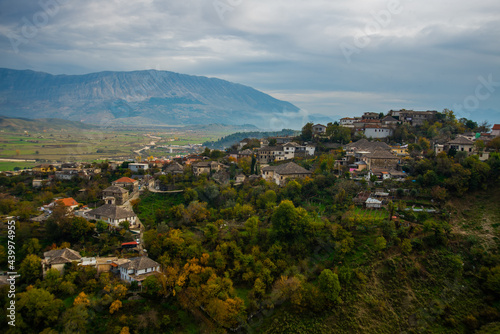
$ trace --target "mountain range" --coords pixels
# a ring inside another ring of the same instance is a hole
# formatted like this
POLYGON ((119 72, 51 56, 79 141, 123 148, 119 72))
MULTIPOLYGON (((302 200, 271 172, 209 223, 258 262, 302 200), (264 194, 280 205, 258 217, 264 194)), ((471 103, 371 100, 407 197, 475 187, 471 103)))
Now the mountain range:
POLYGON ((221 123, 232 125, 252 124, 262 128, 276 128, 273 124, 282 124, 284 119, 301 119, 299 108, 288 102, 279 100, 250 87, 215 78, 188 75, 165 71, 148 70, 127 72, 103 72, 80 75, 56 75, 28 70, 17 70, 0 68, 0 114, 4 116, 31 118, 56 118, 100 125, 183 125, 221 123))

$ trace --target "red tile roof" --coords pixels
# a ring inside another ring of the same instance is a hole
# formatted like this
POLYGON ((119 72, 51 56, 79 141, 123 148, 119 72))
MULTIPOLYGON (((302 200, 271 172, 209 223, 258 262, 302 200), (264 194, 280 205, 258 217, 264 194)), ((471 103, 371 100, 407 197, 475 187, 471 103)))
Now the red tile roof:
POLYGON ((63 198, 65 199, 61 199, 57 202, 63 203, 62 204, 67 207, 78 205, 80 204, 75 200, 72 198, 63 198))
POLYGON ((113 182, 117 183, 132 183, 136 182, 136 181, 128 177, 123 177, 119 179, 113 182))
POLYGON ((493 130, 500 130, 500 124, 495 124, 492 129, 493 130))
POLYGON ((137 245, 139 244, 135 241, 130 242, 122 243, 122 246, 131 245, 137 245))

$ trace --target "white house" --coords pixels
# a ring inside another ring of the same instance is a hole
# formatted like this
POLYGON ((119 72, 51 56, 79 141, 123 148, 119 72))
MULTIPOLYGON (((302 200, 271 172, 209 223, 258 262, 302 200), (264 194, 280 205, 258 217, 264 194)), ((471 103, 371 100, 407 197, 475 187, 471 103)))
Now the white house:
POLYGON ((133 172, 144 171, 149 169, 149 165, 146 163, 130 163, 128 166, 129 169, 133 172))
POLYGON ((124 260, 118 265, 120 273, 120 278, 125 281, 129 282, 136 281, 141 285, 141 282, 145 280, 149 276, 153 275, 160 272, 160 264, 146 256, 141 257, 137 257, 124 260))
POLYGON ((367 138, 385 138, 390 136, 394 133, 392 129, 387 127, 383 127, 379 125, 374 125, 366 124, 365 127, 364 133, 367 138))

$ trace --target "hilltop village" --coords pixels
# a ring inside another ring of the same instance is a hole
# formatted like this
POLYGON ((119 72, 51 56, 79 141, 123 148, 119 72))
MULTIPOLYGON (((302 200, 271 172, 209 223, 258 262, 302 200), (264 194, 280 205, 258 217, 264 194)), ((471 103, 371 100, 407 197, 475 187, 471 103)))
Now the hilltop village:
MULTIPOLYGON (((310 328, 321 333, 343 328, 353 331, 382 331, 390 327, 408 331, 455 329, 463 332, 500 322, 498 303, 500 271, 498 252, 497 209, 487 210, 495 203, 500 172, 500 125, 480 124, 464 118, 457 119, 453 112, 393 110, 386 113, 367 112, 360 117, 347 117, 326 125, 307 123, 297 136, 246 138, 221 151, 201 147, 197 153, 171 159, 153 157, 119 161, 43 163, 32 168, 0 174, 0 213, 7 219, 16 221, 18 243, 20 328, 37 328, 45 333, 100 327, 99 333, 110 327, 117 333, 166 331, 183 332, 207 325, 215 332, 250 330, 286 333, 288 328, 310 328), (436 287, 453 289, 454 297, 435 296, 433 319, 421 312, 429 306, 426 298, 436 287), (459 201, 468 196, 492 200, 481 200, 477 217, 459 201), (381 314, 385 321, 346 318, 346 314, 355 314, 363 307, 372 315, 381 314), (488 226, 471 225, 463 217, 486 222, 488 226), (268 322, 271 313, 283 321, 268 322), (396 316, 389 310, 396 309, 406 316, 396 316), (382 277, 389 282, 387 287, 379 284, 382 277), (472 241, 468 229, 476 229, 472 241)), ((2 241, 0 265, 7 265, 6 247, 2 241)))

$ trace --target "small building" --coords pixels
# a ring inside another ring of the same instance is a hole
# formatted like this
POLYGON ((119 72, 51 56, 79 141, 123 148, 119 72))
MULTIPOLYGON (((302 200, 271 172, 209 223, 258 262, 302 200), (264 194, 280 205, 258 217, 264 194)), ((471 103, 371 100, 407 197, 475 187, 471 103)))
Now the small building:
POLYGON ((218 172, 227 168, 229 167, 216 161, 200 161, 202 162, 194 163, 193 166, 193 173, 195 176, 199 176, 203 174, 207 174, 209 175, 212 173, 218 172))
POLYGON ((393 129, 387 126, 375 125, 370 124, 366 124, 364 129, 364 133, 367 138, 384 138, 392 136, 393 132, 393 129))
POLYGON ((365 203, 366 208, 381 208, 382 206, 382 201, 376 200, 378 199, 372 198, 371 197, 367 199, 365 203))
POLYGON ((167 174, 171 174, 175 175, 179 174, 183 174, 184 170, 183 166, 177 162, 175 161, 165 167, 164 172, 167 174))
POLYGON ((119 266, 120 278, 126 282, 130 282, 137 281, 140 287, 142 282, 148 277, 155 274, 159 273, 160 269, 160 264, 146 256, 141 257, 137 257, 124 260, 119 266))
POLYGON ((78 252, 68 248, 58 249, 49 251, 44 253, 44 259, 42 259, 42 269, 44 277, 47 271, 53 268, 59 270, 62 274, 64 271, 64 265, 74 262, 80 263, 82 258, 78 252))
POLYGON ((112 182, 112 185, 121 187, 129 190, 130 191, 137 191, 138 189, 139 181, 137 180, 132 179, 128 177, 124 177, 112 182))
POLYGON ((317 125, 313 125, 313 134, 315 135, 319 135, 326 134, 326 129, 328 128, 324 125, 320 124, 315 124, 317 125))
POLYGON ((51 203, 52 207, 57 203, 69 209, 70 210, 72 210, 76 209, 80 205, 76 200, 71 197, 69 198, 58 199, 51 203))
POLYGON ((287 180, 297 178, 301 178, 310 177, 313 173, 293 162, 289 162, 276 166, 269 166, 262 168, 262 177, 270 181, 273 181, 277 184, 282 186, 282 185, 286 184, 287 180))
POLYGON ((464 137, 460 136, 458 136, 458 137, 453 140, 452 140, 447 143, 448 149, 454 149, 458 152, 467 152, 468 155, 472 155, 474 152, 474 142, 464 137))
POLYGON ((115 198, 117 206, 118 205, 123 205, 129 198, 129 192, 125 189, 121 187, 113 185, 103 190, 102 195, 103 198, 111 197, 115 198))
POLYGON ((149 169, 149 164, 145 163, 130 163, 128 166, 128 167, 132 172, 145 171, 149 169))
POLYGON ((109 203, 88 212, 87 215, 90 219, 102 220, 114 227, 118 227, 120 223, 127 221, 130 223, 130 227, 135 226, 138 221, 136 214, 134 212, 114 204, 109 204, 109 203))
POLYGON ((494 124, 494 126, 492 128, 491 135, 495 137, 500 136, 500 124, 494 124))

